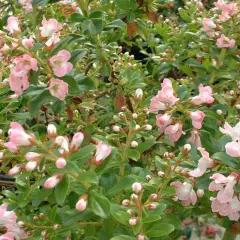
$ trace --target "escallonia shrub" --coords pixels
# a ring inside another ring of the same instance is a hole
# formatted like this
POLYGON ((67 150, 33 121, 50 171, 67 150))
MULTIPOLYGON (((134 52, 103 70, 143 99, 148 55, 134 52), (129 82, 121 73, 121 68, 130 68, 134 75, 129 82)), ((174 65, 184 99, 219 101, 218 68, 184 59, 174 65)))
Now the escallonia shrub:
POLYGON ((240 7, 238 2, 224 0, 212 1, 111 0, 53 0, 20 0, 16 1, 0 1, 0 59, 0 185, 1 189, 0 206, 0 240, 28 239, 61 240, 161 240, 234 239, 240 231, 240 113, 239 45, 240 7))

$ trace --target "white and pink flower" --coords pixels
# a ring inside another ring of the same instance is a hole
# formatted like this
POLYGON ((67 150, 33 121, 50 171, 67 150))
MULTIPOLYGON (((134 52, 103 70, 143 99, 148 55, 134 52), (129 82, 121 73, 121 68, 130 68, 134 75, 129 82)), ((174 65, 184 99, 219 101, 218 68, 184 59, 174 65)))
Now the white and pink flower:
POLYGON ((44 16, 42 22, 42 27, 40 27, 40 31, 41 37, 45 38, 49 38, 52 37, 53 34, 60 31, 62 29, 62 25, 55 19, 51 19, 47 20, 46 19, 44 16))
POLYGON ((218 48, 233 48, 235 45, 235 40, 233 39, 231 39, 227 37, 223 34, 220 36, 221 37, 217 39, 217 43, 216 44, 218 48))
POLYGON ((177 123, 173 125, 170 125, 166 128, 164 133, 168 135, 169 135, 169 137, 170 141, 174 142, 178 141, 181 136, 183 132, 182 129, 183 125, 181 123, 177 123))
POLYGON ((212 88, 209 86, 204 87, 203 84, 200 84, 199 87, 199 95, 192 98, 192 103, 196 105, 200 105, 204 103, 210 104, 214 102, 214 98, 212 96, 213 92, 212 94, 212 88))
POLYGON ((63 101, 68 93, 68 84, 62 80, 53 78, 51 78, 49 88, 48 88, 51 95, 58 98, 59 99, 63 101))
POLYGON ((17 33, 21 31, 19 27, 19 21, 17 17, 12 16, 8 18, 7 23, 6 29, 12 34, 17 33))
POLYGON ((105 144, 101 142, 100 141, 97 145, 97 150, 95 156, 95 158, 96 162, 100 162, 104 160, 111 154, 112 148, 112 147, 105 144))
POLYGON ((198 111, 192 112, 190 114, 192 121, 193 128, 194 127, 198 129, 201 129, 202 127, 202 123, 205 117, 205 115, 202 111, 196 110, 198 111))

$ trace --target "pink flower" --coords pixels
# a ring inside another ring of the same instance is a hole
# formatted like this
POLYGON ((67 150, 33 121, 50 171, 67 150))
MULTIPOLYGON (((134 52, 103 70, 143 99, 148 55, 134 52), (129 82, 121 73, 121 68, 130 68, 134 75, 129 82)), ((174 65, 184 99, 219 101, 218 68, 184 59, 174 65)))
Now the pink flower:
POLYGON ((8 18, 7 23, 6 29, 12 34, 18 32, 20 32, 19 23, 19 21, 17 17, 12 16, 8 18))
POLYGON ((166 109, 166 105, 160 101, 158 97, 156 96, 151 99, 150 109, 149 107, 150 112, 156 113, 161 110, 165 110, 166 109))
POLYGON ((31 38, 26 38, 22 39, 22 45, 27 48, 32 48, 34 44, 34 40, 31 38))
POLYGON ((18 123, 17 122, 13 122, 10 124, 11 128, 9 129, 10 141, 10 142, 16 146, 31 146, 32 144, 33 139, 34 141, 34 136, 32 136, 26 133, 22 126, 18 123))
POLYGON ((69 62, 67 61, 71 58, 71 54, 67 51, 65 50, 61 50, 58 54, 50 58, 50 66, 52 67, 54 74, 58 77, 62 77, 71 72, 73 65, 69 62))
POLYGON ((166 113, 164 115, 160 115, 160 114, 156 116, 156 123, 159 128, 159 130, 161 133, 164 132, 165 128, 172 123, 172 119, 170 115, 166 113))
POLYGON ((231 142, 229 143, 228 143, 225 145, 226 153, 232 157, 240 157, 240 142, 231 142))
POLYGON ((217 39, 217 43, 216 44, 218 48, 233 48, 235 45, 235 40, 231 39, 230 39, 223 34, 222 34, 220 38, 217 39))
POLYGON ((48 124, 47 129, 48 136, 51 138, 54 137, 56 137, 57 133, 57 130, 55 125, 53 124, 48 124))
POLYGON ((28 161, 35 161, 40 159, 42 155, 42 154, 37 153, 33 152, 28 152, 27 154, 26 152, 25 159, 28 161))
POLYGON ((80 147, 80 146, 84 139, 84 137, 83 133, 79 132, 78 132, 76 133, 75 133, 73 137, 70 145, 70 149, 73 151, 77 151, 80 147))
POLYGON ((38 66, 37 65, 38 63, 36 59, 34 58, 33 58, 27 54, 23 54, 23 55, 16 57, 13 62, 16 64, 16 71, 23 71, 27 72, 31 70, 36 71, 38 70, 38 66))
POLYGON ((38 166, 38 161, 29 161, 25 166, 26 171, 31 171, 35 170, 38 166))
POLYGON ((191 204, 193 205, 195 204, 197 200, 197 196, 194 190, 192 185, 186 182, 182 183, 178 181, 174 182, 172 182, 171 185, 172 186, 176 188, 176 191, 178 199, 182 201, 183 202, 181 202, 183 206, 187 206, 191 204))
POLYGON ((198 129, 201 129, 202 127, 202 122, 204 119, 205 115, 202 111, 196 110, 198 111, 192 112, 190 113, 192 121, 193 128, 194 127, 198 129))
POLYGON ((212 96, 212 88, 208 86, 204 87, 203 84, 200 84, 199 87, 199 95, 192 98, 192 103, 196 105, 200 105, 204 103, 210 104, 214 102, 214 98, 212 96))
POLYGON ((68 84, 62 80, 53 78, 51 78, 49 88, 48 88, 52 96, 56 97, 63 101, 68 93, 68 84))
POLYGON ((63 169, 66 165, 67 163, 65 159, 61 157, 57 159, 56 162, 56 167, 60 169, 63 169))
POLYGON ((191 131, 191 136, 187 141, 190 143, 194 144, 197 148, 202 146, 201 141, 200 135, 198 130, 194 129, 191 131))
POLYGON ((16 69, 12 68, 9 77, 9 82, 11 90, 14 91, 17 96, 20 96, 23 92, 25 90, 29 87, 29 82, 28 77, 25 71, 16 71, 16 69))
POLYGON ((11 142, 8 142, 4 143, 4 145, 7 149, 8 148, 9 151, 13 153, 19 152, 18 151, 18 147, 14 144, 11 142))
POLYGON ((165 134, 169 135, 169 137, 170 141, 174 142, 178 141, 182 134, 182 124, 180 123, 176 123, 176 124, 168 126, 165 130, 165 134))
POLYGON ((60 40, 60 32, 56 32, 58 33, 53 33, 51 37, 49 38, 45 44, 48 48, 49 47, 56 45, 60 40))
POLYGON ((0 236, 0 240, 14 240, 15 239, 15 235, 13 233, 9 232, 6 233, 0 236))
POLYGON ((224 128, 222 128, 220 127, 219 129, 222 133, 231 137, 232 139, 232 141, 236 141, 240 142, 240 122, 237 123, 235 127, 231 127, 227 122, 224 124, 224 128))
POLYGON ((81 212, 85 210, 87 206, 88 201, 87 200, 85 196, 83 197, 81 197, 76 204, 76 210, 80 211, 81 212))
POLYGON ((216 24, 210 19, 206 18, 203 18, 203 23, 202 21, 203 25, 203 31, 206 32, 209 37, 214 37, 215 33, 216 24))
POLYGON ((19 0, 19 2, 25 9, 28 14, 32 9, 32 0, 19 0))
POLYGON ((111 153, 112 149, 112 147, 105 144, 101 142, 100 141, 97 145, 97 150, 95 155, 95 159, 97 162, 102 161, 108 157, 111 153))
POLYGON ((62 175, 58 174, 55 174, 55 175, 49 178, 45 181, 44 186, 46 189, 51 189, 55 187, 61 180, 62 179, 62 175))
POLYGON ((47 20, 45 19, 47 18, 43 17, 42 24, 43 25, 40 29, 41 33, 40 31, 41 36, 45 38, 52 37, 53 34, 61 30, 62 29, 62 25, 55 19, 51 19, 47 20))
POLYGON ((189 175, 193 177, 199 177, 203 175, 206 171, 208 168, 212 168, 213 166, 213 160, 209 157, 209 153, 204 150, 206 149, 202 148, 198 148, 198 149, 201 153, 202 154, 202 158, 199 159, 198 163, 198 167, 195 169, 189 172, 189 175))

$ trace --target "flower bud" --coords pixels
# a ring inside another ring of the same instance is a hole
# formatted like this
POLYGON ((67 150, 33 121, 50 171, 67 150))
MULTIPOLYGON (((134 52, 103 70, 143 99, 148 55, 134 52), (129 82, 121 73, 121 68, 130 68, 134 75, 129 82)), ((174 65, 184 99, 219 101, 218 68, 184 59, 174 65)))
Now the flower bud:
POLYGON ((136 148, 138 146, 138 142, 136 141, 132 141, 131 143, 131 147, 134 148, 136 148))
POLYGON ((34 216, 33 219, 34 221, 38 221, 39 220, 37 216, 34 216))
POLYGON ((25 159, 28 161, 34 161, 38 160, 41 156, 42 155, 34 152, 29 152, 25 154, 25 159))
POLYGON ((155 210, 157 208, 156 204, 152 203, 150 205, 149 203, 148 209, 151 210, 155 210))
POLYGON ((185 144, 183 147, 183 151, 185 152, 189 152, 191 149, 191 145, 189 144, 185 144))
POLYGON ((174 201, 178 201, 178 198, 179 197, 175 196, 171 199, 174 201))
POLYGON ((46 231, 42 231, 41 234, 42 237, 44 237, 48 234, 47 233, 46 231))
POLYGON ((0 130, 0 135, 4 134, 3 133, 3 130, 1 128, 0 130))
POLYGON ((39 215, 41 220, 42 219, 46 216, 45 215, 44 213, 40 213, 39 215))
POLYGON ((80 211, 81 212, 85 210, 87 206, 88 201, 87 200, 87 196, 85 195, 81 197, 76 204, 76 210, 80 211))
POLYGON ((158 171, 158 176, 160 177, 164 177, 165 173, 162 171, 158 171))
POLYGON ((97 146, 97 150, 95 156, 95 158, 96 162, 100 162, 107 158, 111 153, 112 149, 112 147, 100 142, 99 142, 97 146))
POLYGON ((126 199, 122 201, 122 205, 126 207, 129 207, 131 204, 129 200, 127 199, 126 199))
POLYGON ((29 161, 25 166, 26 171, 32 171, 36 169, 38 165, 38 162, 36 161, 29 161))
POLYGON ((54 227, 55 230, 58 230, 60 226, 58 225, 60 224, 55 224, 54 227))
POLYGON ((175 157, 174 153, 170 152, 168 155, 168 156, 170 159, 174 159, 175 157))
POLYGON ((224 112, 220 109, 219 109, 215 112, 219 115, 222 115, 223 113, 224 112))
POLYGON ((153 178, 152 177, 151 175, 146 175, 146 180, 149 181, 153 178))
POLYGON ((228 93, 230 93, 230 95, 234 95, 235 94, 234 90, 232 90, 228 93))
POLYGON ((138 118, 138 114, 134 113, 133 112, 132 117, 133 119, 137 119, 138 118))
POLYGON ((129 215, 134 216, 135 216, 135 212, 131 209, 128 209, 127 212, 129 215))
POLYGON ((148 124, 144 126, 144 129, 147 131, 151 131, 152 130, 152 126, 149 124, 148 124))
POLYGON ((83 133, 79 132, 75 133, 72 139, 70 146, 71 151, 77 151, 80 147, 80 146, 84 139, 84 137, 83 133))
POLYGON ((132 186, 133 193, 134 192, 137 194, 141 192, 143 187, 141 183, 137 182, 135 182, 132 186))
POLYGON ((48 136, 51 137, 55 137, 57 133, 57 129, 56 129, 55 125, 51 124, 50 123, 47 127, 48 136))
POLYGON ((3 158, 4 154, 3 152, 0 152, 0 160, 3 158))
POLYGON ((20 172, 21 171, 21 167, 18 165, 15 166, 11 169, 9 170, 8 174, 9 176, 13 176, 20 172))
POLYGON ((238 104, 236 105, 235 106, 239 111, 240 107, 240 104, 238 104))
POLYGON ((158 199, 158 195, 154 193, 155 194, 151 194, 149 197, 149 200, 152 201, 156 201, 158 199))
POLYGON ((18 223, 17 221, 17 225, 22 228, 22 227, 26 226, 25 225, 23 221, 19 221, 18 223))
POLYGON ((138 200, 138 196, 136 194, 132 194, 130 198, 131 198, 132 201, 134 201, 138 200))
POLYGON ((55 163, 57 168, 61 169, 65 167, 67 163, 65 159, 63 158, 59 158, 55 161, 57 162, 55 163))
POLYGON ((136 225, 138 222, 137 218, 132 218, 129 220, 129 224, 132 226, 136 225))
POLYGON ((120 127, 116 125, 114 126, 112 127, 114 128, 112 128, 114 132, 117 132, 115 133, 120 132, 120 127))
POLYGON ((204 196, 204 190, 202 189, 198 189, 197 192, 197 196, 201 198, 202 197, 204 196))
POLYGON ((139 234, 141 235, 138 235, 137 240, 144 240, 145 239, 143 235, 139 234))
POLYGON ((136 129, 137 130, 141 128, 140 125, 136 124, 135 130, 136 129))
POLYGON ((53 188, 61 181, 62 175, 58 174, 55 174, 55 175, 49 178, 45 181, 44 186, 46 189, 50 189, 53 188))

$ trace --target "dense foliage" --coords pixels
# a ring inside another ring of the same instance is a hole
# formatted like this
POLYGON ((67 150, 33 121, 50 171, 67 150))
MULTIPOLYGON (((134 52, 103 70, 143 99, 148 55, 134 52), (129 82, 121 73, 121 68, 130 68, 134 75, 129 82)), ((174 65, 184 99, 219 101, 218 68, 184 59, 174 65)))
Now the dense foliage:
POLYGON ((188 0, 184 1, 144 0, 62 0, 10 0, 0 2, 0 81, 0 174, 1 197, 0 202, 0 240, 29 239, 115 240, 234 239, 240 230, 240 120, 239 116, 240 106, 239 48, 240 38, 240 4, 229 0, 208 1, 188 0))

